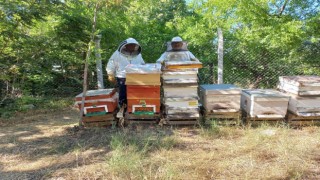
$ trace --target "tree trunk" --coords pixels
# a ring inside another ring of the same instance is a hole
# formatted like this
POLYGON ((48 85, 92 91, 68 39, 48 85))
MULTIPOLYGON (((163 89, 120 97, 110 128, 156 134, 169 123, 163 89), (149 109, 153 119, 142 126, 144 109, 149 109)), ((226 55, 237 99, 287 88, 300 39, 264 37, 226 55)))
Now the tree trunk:
POLYGON ((218 84, 223 84, 223 34, 221 29, 219 27, 218 29, 218 84))
POLYGON ((97 79, 98 90, 99 89, 104 89, 103 74, 102 63, 101 59, 100 46, 101 35, 96 35, 95 40, 95 49, 96 63, 97 79))
POLYGON ((94 34, 96 30, 96 22, 98 6, 98 3, 96 3, 94 13, 92 28, 91 37, 90 42, 88 44, 88 48, 85 60, 84 74, 83 79, 84 77, 83 84, 83 91, 81 104, 80 117, 79 122, 79 126, 82 126, 83 115, 84 111, 84 103, 87 90, 87 83, 88 67, 88 63, 90 58, 91 52, 91 47, 93 43, 94 39, 94 34))

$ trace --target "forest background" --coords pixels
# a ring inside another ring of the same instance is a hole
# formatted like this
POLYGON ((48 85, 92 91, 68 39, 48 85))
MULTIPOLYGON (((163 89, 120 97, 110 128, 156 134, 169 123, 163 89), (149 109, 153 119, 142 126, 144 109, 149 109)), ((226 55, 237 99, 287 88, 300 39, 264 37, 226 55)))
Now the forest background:
POLYGON ((5 0, 0 2, 0 95, 1 117, 10 116, 10 110, 19 110, 26 108, 26 104, 36 104, 48 99, 57 98, 73 97, 82 92, 85 59, 88 51, 92 52, 89 60, 88 89, 97 89, 96 64, 97 59, 95 53, 100 53, 103 67, 105 88, 114 86, 107 80, 104 68, 109 58, 116 49, 119 43, 129 37, 136 38, 142 47, 142 56, 147 63, 154 63, 166 49, 165 43, 175 36, 180 36, 189 43, 189 50, 202 62, 204 66, 199 73, 200 84, 217 83, 217 29, 221 28, 224 38, 224 83, 235 84, 243 88, 276 88, 278 77, 286 75, 320 75, 320 0, 192 0, 188 1, 180 0, 141 0, 137 1, 123 0, 55 0, 41 1, 5 0), (101 35, 101 49, 96 49, 93 39, 97 35, 101 35))

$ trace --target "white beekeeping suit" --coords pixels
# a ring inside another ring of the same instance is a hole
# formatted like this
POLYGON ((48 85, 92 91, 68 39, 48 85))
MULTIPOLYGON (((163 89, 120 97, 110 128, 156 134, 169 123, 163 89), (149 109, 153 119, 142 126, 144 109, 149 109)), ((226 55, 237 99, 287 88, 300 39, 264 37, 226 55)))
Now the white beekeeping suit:
POLYGON ((199 61, 187 48, 187 43, 182 40, 182 38, 178 37, 174 37, 167 45, 167 51, 163 53, 159 59, 158 58, 157 63, 162 63, 166 61, 199 61))
POLYGON ((137 41, 133 38, 128 38, 120 44, 118 48, 113 54, 110 58, 107 65, 106 70, 108 74, 110 81, 110 76, 114 78, 115 77, 120 78, 124 78, 126 77, 125 68, 127 65, 132 64, 145 64, 141 54, 141 47, 137 41), (133 46, 133 49, 130 49, 130 46, 133 46))

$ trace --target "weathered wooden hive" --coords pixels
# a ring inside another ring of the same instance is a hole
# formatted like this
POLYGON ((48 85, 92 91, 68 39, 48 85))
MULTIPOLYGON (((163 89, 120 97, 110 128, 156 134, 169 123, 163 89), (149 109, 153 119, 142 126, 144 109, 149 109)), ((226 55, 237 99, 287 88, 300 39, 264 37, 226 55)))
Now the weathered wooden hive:
POLYGON ((198 68, 202 68, 202 63, 198 62, 190 61, 166 61, 162 73, 163 103, 165 107, 166 120, 172 124, 196 124, 199 117, 199 108, 198 85, 198 76, 197 78, 198 68))
POLYGON ((320 96, 320 77, 318 76, 280 76, 279 78, 279 82, 278 89, 282 90, 283 91, 295 94, 299 96, 320 96))
MULTIPOLYGON (((101 126, 111 124, 111 121, 115 120, 114 119, 114 113, 117 108, 118 102, 118 93, 115 91, 117 90, 113 88, 111 89, 107 89, 91 90, 87 91, 85 97, 84 101, 84 105, 83 124, 86 126, 101 126)), ((80 94, 75 97, 76 102, 76 106, 77 105, 79 109, 81 109, 81 105, 83 93, 80 94)))
POLYGON ((289 103, 288 110, 297 116, 302 117, 320 117, 320 76, 280 76, 279 79, 279 83, 278 87, 280 91, 285 92, 285 94, 291 96, 289 103))
POLYGON ((275 90, 263 89, 255 89, 251 90, 242 90, 241 101, 241 107, 245 112, 248 118, 261 119, 280 119, 285 118, 287 111, 289 99, 291 97, 287 96, 286 96, 275 90))
POLYGON ((160 87, 161 81, 160 83, 161 65, 152 63, 154 64, 137 65, 131 64, 126 67, 126 75, 127 95, 128 105, 127 112, 131 114, 138 115, 152 115, 160 113, 160 87))
POLYGON ((235 86, 231 84, 207 84, 203 85, 200 85, 200 99, 203 106, 207 112, 240 112, 240 108, 241 88, 235 86))

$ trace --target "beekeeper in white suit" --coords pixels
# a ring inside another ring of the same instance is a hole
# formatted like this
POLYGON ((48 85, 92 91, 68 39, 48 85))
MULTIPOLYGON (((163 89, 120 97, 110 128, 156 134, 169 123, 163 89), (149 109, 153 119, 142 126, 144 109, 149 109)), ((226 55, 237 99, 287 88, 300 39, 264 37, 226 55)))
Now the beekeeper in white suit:
POLYGON ((141 54, 141 47, 137 41, 133 38, 129 38, 122 42, 121 42, 118 48, 109 59, 106 69, 108 76, 108 80, 111 82, 115 82, 116 79, 119 90, 119 102, 120 110, 118 114, 117 113, 117 117, 123 117, 124 105, 125 104, 127 104, 126 87, 125 83, 126 79, 126 76, 125 67, 130 64, 145 64, 141 54))
POLYGON ((181 37, 177 36, 177 37, 172 38, 171 42, 168 42, 167 45, 167 51, 163 53, 159 59, 158 58, 157 63, 163 63, 166 61, 199 61, 187 48, 187 42, 183 41, 181 37))

